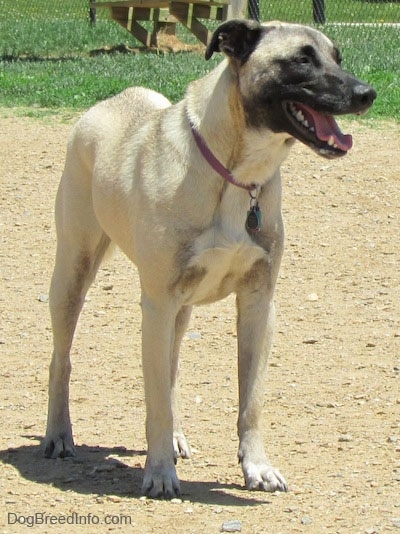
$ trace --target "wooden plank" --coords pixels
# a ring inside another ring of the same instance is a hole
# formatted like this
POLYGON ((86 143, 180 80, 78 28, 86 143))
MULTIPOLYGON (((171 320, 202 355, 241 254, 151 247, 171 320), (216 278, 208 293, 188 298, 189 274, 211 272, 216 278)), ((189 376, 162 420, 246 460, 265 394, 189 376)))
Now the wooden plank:
MULTIPOLYGON (((90 8, 101 8, 124 7, 144 7, 155 8, 168 7, 170 3, 168 0, 118 0, 114 1, 94 1, 90 2, 90 8)), ((192 4, 207 5, 217 6, 222 5, 230 5, 232 0, 180 0, 180 3, 192 4)))
POLYGON ((196 18, 202 18, 212 20, 216 20, 221 21, 227 19, 225 14, 226 10, 225 6, 220 6, 199 4, 195 3, 197 4, 193 4, 193 16, 196 18))
POLYGON ((211 36, 211 33, 208 28, 193 16, 193 4, 191 4, 180 2, 171 2, 170 9, 170 13, 176 17, 178 21, 192 32, 202 43, 207 44, 211 36))
POLYGON ((146 8, 131 8, 133 13, 132 18, 138 21, 156 21, 166 23, 176 23, 176 19, 170 14, 168 9, 153 9, 153 10, 146 8))
POLYGON ((202 43, 207 44, 212 34, 205 25, 197 19, 201 18, 220 21, 226 20, 228 8, 232 0, 181 0, 177 1, 159 0, 120 0, 116 1, 91 1, 90 8, 110 8, 112 19, 128 30, 132 35, 146 46, 157 46, 157 32, 164 27, 172 35, 175 31, 175 22, 178 21, 191 31, 202 43), (153 32, 148 31, 137 21, 151 21, 153 25, 153 32))
POLYGON ((136 21, 133 21, 132 25, 131 30, 132 35, 146 46, 146 47, 157 46, 156 38, 153 33, 148 31, 136 21))
POLYGON ((170 14, 168 9, 162 9, 123 7, 111 7, 111 13, 112 19, 129 31, 134 37, 147 47, 157 46, 157 34, 161 30, 170 35, 174 35, 176 31, 176 27, 177 19, 170 14), (152 22, 152 30, 149 30, 142 26, 139 21, 148 21, 152 22))
POLYGON ((191 4, 196 5, 207 5, 216 6, 225 5, 229 5, 231 4, 231 0, 179 0, 179 3, 191 4))
POLYGON ((146 8, 168 8, 169 4, 169 0, 128 0, 126 1, 119 1, 111 2, 113 1, 103 2, 91 2, 90 5, 91 8, 109 8, 113 9, 118 8, 130 8, 128 7, 139 8, 141 7, 146 8))
POLYGON ((129 12, 129 8, 125 8, 117 7, 112 9, 111 14, 112 19, 117 22, 122 26, 130 30, 129 26, 129 22, 131 18, 129 12))

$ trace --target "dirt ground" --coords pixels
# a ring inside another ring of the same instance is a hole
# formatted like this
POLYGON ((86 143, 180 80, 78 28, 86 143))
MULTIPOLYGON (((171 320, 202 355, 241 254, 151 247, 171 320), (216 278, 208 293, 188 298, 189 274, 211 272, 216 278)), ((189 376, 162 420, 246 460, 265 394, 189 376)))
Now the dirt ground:
POLYGON ((51 335, 47 299, 55 247, 53 204, 65 153, 66 140, 74 117, 20 118, 11 110, 0 111, 0 197, 1 354, 0 533, 39 531, 49 533, 139 532, 215 533, 237 527, 244 533, 379 533, 400 531, 400 348, 399 219, 400 135, 398 123, 345 122, 343 129, 353 133, 355 146, 347 157, 333 162, 318 158, 298 143, 284 169, 284 211, 286 227, 286 248, 276 296, 278 318, 273 352, 270 359, 264 414, 265 441, 271 461, 286 477, 290 489, 287 495, 245 491, 236 455, 238 443, 236 432, 237 404, 235 309, 233 296, 212 306, 196 308, 182 348, 181 399, 185 430, 193 450, 192 459, 178 463, 183 498, 169 503, 141 498, 140 489, 145 456, 144 413, 140 355, 140 311, 137 273, 120 252, 105 264, 87 298, 74 345, 71 408, 78 455, 76 459, 44 460, 41 445, 46 423, 48 366, 51 350, 51 335))

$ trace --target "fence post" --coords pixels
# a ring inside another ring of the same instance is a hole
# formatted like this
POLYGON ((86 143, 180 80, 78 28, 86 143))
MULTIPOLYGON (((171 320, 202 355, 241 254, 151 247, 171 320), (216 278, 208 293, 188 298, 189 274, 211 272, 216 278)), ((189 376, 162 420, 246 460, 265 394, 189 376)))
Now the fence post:
POLYGON ((248 6, 248 10, 249 18, 254 20, 258 22, 260 21, 260 9, 259 0, 249 0, 248 6))
POLYGON ((323 24, 326 22, 325 11, 325 1, 323 0, 313 0, 313 17, 315 22, 318 23, 323 24))
POLYGON ((90 5, 90 1, 92 0, 89 0, 89 18, 91 26, 96 24, 96 8, 92 8, 90 5))

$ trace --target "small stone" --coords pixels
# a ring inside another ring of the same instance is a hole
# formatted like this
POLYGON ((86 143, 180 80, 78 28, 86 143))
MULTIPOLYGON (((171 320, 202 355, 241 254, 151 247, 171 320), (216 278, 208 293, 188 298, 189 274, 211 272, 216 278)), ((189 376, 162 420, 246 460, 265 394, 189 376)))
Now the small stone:
POLYGON ((108 497, 107 495, 107 501, 114 503, 118 503, 121 502, 121 498, 117 496, 113 495, 109 495, 108 497))
POLYGON ((240 532, 242 529, 242 525, 240 521, 238 520, 228 520, 223 523, 221 527, 221 532, 240 532))
POLYGON ((181 504, 182 502, 183 501, 179 498, 174 498, 169 501, 173 504, 181 504))
POLYGON ((352 440, 352 436, 348 434, 344 434, 340 436, 339 435, 338 441, 341 442, 351 442, 352 440))
POLYGON ((186 337, 192 340, 199 340, 203 337, 202 336, 200 332, 192 331, 194 332, 188 332, 186 333, 186 337))
POLYGON ((46 303, 49 301, 49 296, 46 294, 39 294, 38 299, 39 302, 46 303))
POLYGON ((301 523, 304 525, 308 525, 312 524, 313 521, 311 517, 306 516, 301 519, 301 523))
POLYGON ((315 302, 319 300, 319 298, 317 294, 316 293, 312 293, 307 296, 307 301, 311 302, 315 302))
POLYGON ((110 472, 116 469, 116 465, 112 464, 99 464, 93 468, 90 474, 93 475, 96 473, 110 472))
POLYGON ((113 285, 112 284, 108 285, 103 286, 102 290, 103 289, 105 291, 111 291, 113 289, 113 285))

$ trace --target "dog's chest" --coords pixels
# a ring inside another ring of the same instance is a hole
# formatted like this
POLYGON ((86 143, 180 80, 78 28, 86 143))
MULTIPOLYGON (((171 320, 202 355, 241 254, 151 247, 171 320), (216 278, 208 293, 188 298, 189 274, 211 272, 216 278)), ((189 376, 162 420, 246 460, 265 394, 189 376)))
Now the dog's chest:
POLYGON ((178 281, 174 285, 174 289, 186 305, 204 304, 219 300, 236 291, 239 284, 246 284, 246 277, 251 271, 254 265, 261 260, 268 262, 268 255, 264 249, 254 243, 249 237, 239 241, 232 241, 216 229, 212 229, 199 236, 195 241, 192 248, 193 253, 187 263, 183 265, 178 281))
POLYGON ((264 265, 266 276, 273 266, 276 234, 269 239, 265 236, 270 232, 263 226, 263 240, 250 235, 245 227, 247 212, 249 208, 250 198, 248 194, 235 187, 228 187, 217 210, 214 214, 212 224, 195 236, 186 240, 185 252, 181 257, 179 264, 179 273, 173 288, 175 295, 187 305, 192 305, 208 303, 219 300, 236 291, 250 279, 252 270, 255 265, 264 265))

